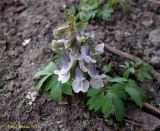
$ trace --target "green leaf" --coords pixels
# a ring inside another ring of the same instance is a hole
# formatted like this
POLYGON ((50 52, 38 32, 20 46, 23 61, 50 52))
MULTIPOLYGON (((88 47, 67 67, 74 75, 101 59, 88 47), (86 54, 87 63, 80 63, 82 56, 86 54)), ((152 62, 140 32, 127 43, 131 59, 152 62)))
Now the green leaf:
POLYGON ((44 70, 43 70, 38 72, 34 75, 33 79, 39 79, 43 76, 49 75, 53 73, 50 73, 44 70))
POLYGON ((62 25, 61 26, 56 28, 53 32, 53 35, 54 37, 59 39, 60 38, 64 38, 68 36, 69 35, 67 29, 68 31, 68 28, 66 24, 62 25))
POLYGON ((76 13, 76 8, 73 6, 69 7, 71 8, 66 8, 65 11, 66 14, 69 15, 74 16, 76 13))
POLYGON ((97 99, 97 94, 96 96, 90 97, 87 102, 88 107, 89 105, 89 110, 92 110, 95 106, 95 102, 97 99))
POLYGON ((129 69, 132 74, 136 74, 134 73, 136 72, 134 68, 129 68, 129 69))
POLYGON ((53 100, 57 101, 61 101, 62 99, 62 91, 61 84, 63 84, 59 82, 58 81, 56 85, 52 87, 50 92, 51 96, 53 99, 53 100))
POLYGON ((54 57, 55 64, 58 65, 60 64, 61 60, 62 59, 64 54, 63 53, 62 51, 56 51, 56 53, 54 57))
POLYGON ((154 68, 150 65, 148 63, 147 65, 143 65, 140 69, 139 67, 139 70, 144 71, 150 71, 154 68))
POLYGON ((125 113, 125 109, 123 101, 116 95, 113 95, 113 103, 115 110, 115 114, 117 122, 118 121, 122 121, 125 113))
POLYGON ((107 64, 109 65, 104 65, 102 69, 105 73, 107 73, 111 71, 112 71, 112 69, 111 64, 107 64))
POLYGON ((45 76, 41 79, 39 80, 37 84, 37 88, 38 90, 42 89, 42 87, 44 83, 51 75, 52 74, 45 76))
POLYGON ((94 110, 96 111, 100 109, 103 103, 104 92, 101 92, 96 95, 92 96, 88 99, 87 104, 89 106, 89 110, 95 109, 94 110))
POLYGON ((107 20, 111 18, 111 14, 113 13, 113 9, 111 7, 110 8, 108 4, 105 4, 105 5, 99 8, 96 14, 96 16, 99 16, 97 17, 104 19, 102 20, 107 20))
POLYGON ((49 79, 47 81, 44 88, 44 91, 49 91, 55 84, 56 86, 56 84, 58 81, 56 76, 55 75, 51 75, 49 79))
POLYGON ((76 27, 78 30, 79 31, 82 33, 84 33, 84 32, 86 29, 88 23, 86 22, 78 22, 76 25, 76 27))
POLYGON ((129 65, 129 63, 130 62, 126 61, 124 62, 127 67, 131 67, 129 65))
POLYGON ((121 77, 117 77, 110 79, 109 82, 122 83, 129 81, 128 80, 128 79, 121 77))
POLYGON ((101 108, 103 101, 104 96, 104 92, 101 92, 100 95, 98 95, 94 105, 94 110, 95 112, 99 110, 101 108))
POLYGON ((72 86, 68 84, 63 84, 61 88, 62 88, 62 92, 67 95, 70 95, 71 97, 72 93, 72 86))
POLYGON ((101 89, 97 89, 91 88, 87 93, 88 98, 89 97, 94 96, 98 94, 103 90, 101 89))
POLYGON ((152 77, 149 73, 146 73, 142 74, 146 77, 144 78, 150 79, 148 80, 152 79, 152 77))
POLYGON ((125 65, 119 65, 119 67, 125 68, 129 68, 125 65))
POLYGON ((55 64, 56 63, 51 62, 47 65, 48 66, 44 68, 45 71, 51 73, 53 73, 56 68, 57 68, 55 64))
POLYGON ((81 1, 80 5, 80 9, 86 11, 93 10, 97 8, 98 6, 98 0, 88 0, 86 1, 81 1))
POLYGON ((139 67, 143 65, 144 63, 144 62, 140 60, 141 61, 136 61, 135 63, 135 67, 139 67))
POLYGON ((124 84, 115 84, 111 85, 111 87, 109 89, 110 92, 117 95, 118 96, 123 99, 126 100, 128 99, 128 96, 124 89, 124 84))
POLYGON ((142 107, 143 103, 141 97, 141 95, 138 89, 137 88, 137 84, 133 81, 129 81, 125 86, 125 90, 134 101, 139 107, 142 107))
POLYGON ((44 69, 38 72, 34 75, 33 79, 40 79, 42 76, 54 74, 53 73, 56 68, 56 65, 52 62, 50 62, 44 69))
POLYGON ((143 74, 139 71, 137 75, 136 76, 137 80, 143 82, 144 80, 143 74))
POLYGON ((90 20, 91 19, 93 14, 90 12, 80 12, 79 14, 79 18, 80 20, 85 22, 90 20))
POLYGON ((134 89, 136 88, 126 87, 125 89, 128 94, 129 94, 136 104, 140 107, 142 107, 142 101, 139 93, 138 90, 134 89))
POLYGON ((130 70, 128 69, 123 73, 123 77, 127 79, 129 78, 130 70))
POLYGON ((104 96, 104 98, 102 108, 102 112, 104 116, 104 118, 106 118, 111 114, 112 110, 112 95, 109 93, 108 92, 106 96, 104 96))

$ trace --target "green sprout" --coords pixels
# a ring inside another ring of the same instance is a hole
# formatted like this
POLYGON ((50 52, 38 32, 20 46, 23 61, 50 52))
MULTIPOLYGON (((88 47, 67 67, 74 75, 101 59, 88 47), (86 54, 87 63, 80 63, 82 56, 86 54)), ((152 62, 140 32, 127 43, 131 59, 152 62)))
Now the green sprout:
POLYGON ((129 78, 130 75, 135 75, 135 76, 137 80, 142 82, 146 79, 152 79, 152 75, 151 77, 150 72, 153 68, 151 65, 147 64, 146 64, 142 61, 132 62, 134 61, 125 61, 124 64, 120 65, 119 66, 125 69, 125 73, 124 71, 123 76, 125 78, 129 78))
POLYGON ((99 18, 105 21, 110 20, 112 15, 114 12, 114 8, 118 6, 120 6, 124 9, 122 10, 126 10, 126 11, 130 9, 131 7, 131 1, 129 0, 112 0, 104 1, 100 2, 99 0, 83 0, 79 2, 79 7, 77 10, 76 7, 72 6, 65 9, 65 13, 68 15, 77 16, 75 17, 81 21, 88 21, 95 18, 99 18))

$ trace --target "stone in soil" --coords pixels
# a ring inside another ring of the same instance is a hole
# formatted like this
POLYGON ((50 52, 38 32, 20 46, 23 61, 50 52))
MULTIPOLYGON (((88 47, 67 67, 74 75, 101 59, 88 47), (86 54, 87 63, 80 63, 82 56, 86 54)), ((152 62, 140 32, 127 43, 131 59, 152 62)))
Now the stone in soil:
POLYGON ((158 29, 156 29, 150 32, 149 37, 149 39, 152 43, 153 44, 155 45, 153 46, 160 47, 160 28, 158 29))

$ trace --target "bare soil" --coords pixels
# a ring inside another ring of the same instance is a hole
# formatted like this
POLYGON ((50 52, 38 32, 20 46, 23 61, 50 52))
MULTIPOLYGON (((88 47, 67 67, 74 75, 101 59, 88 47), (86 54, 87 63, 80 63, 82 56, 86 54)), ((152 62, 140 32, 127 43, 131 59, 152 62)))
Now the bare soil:
MULTIPOLYGON (((53 52, 51 51, 52 31, 55 27, 64 21, 65 17, 62 11, 62 7, 65 2, 61 0, 4 0, 0 0, 0 130, 4 131, 13 130, 8 128, 7 125, 36 125, 40 126, 39 128, 17 129, 15 130, 44 131, 112 131, 134 131, 138 130, 143 131, 148 130, 142 126, 138 126, 125 120, 121 123, 116 122, 113 116, 106 120, 103 117, 101 113, 89 112, 85 104, 86 102, 86 96, 83 94, 76 94, 71 97, 65 98, 65 103, 58 104, 53 101, 48 93, 40 93, 37 97, 35 102, 31 105, 28 104, 28 99, 26 99, 26 95, 30 92, 36 91, 36 89, 32 77, 36 72, 46 66, 49 62, 53 60, 53 52), (27 38, 32 40, 25 46, 21 45, 27 38)), ((95 31, 96 35, 95 41, 99 42, 103 42, 124 51, 135 55, 152 64, 160 72, 160 60, 155 62, 155 57, 160 58, 160 43, 155 43, 151 42, 149 37, 151 32, 160 28, 160 5, 155 4, 144 0, 135 0, 133 7, 129 13, 125 13, 122 11, 117 10, 113 18, 108 22, 103 22, 97 19, 91 21, 88 27, 88 31, 95 31)), ((150 102, 155 106, 160 109, 160 84, 154 80, 146 81, 140 85, 146 92, 152 98, 150 102)), ((111 62, 115 64, 122 62, 123 59, 106 52, 103 62, 111 62)), ((152 114, 159 119, 160 117, 152 114)))

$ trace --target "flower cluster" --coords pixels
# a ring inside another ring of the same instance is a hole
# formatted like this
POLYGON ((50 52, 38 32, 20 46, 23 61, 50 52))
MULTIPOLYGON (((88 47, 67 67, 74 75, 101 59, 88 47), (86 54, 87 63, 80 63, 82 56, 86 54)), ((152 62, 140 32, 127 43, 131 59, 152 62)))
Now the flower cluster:
MULTIPOLYGON (((60 64, 60 68, 59 69, 54 71, 54 74, 58 75, 58 80, 62 82, 60 83, 65 83, 71 81, 73 90, 75 93, 82 92, 87 92, 90 86, 93 88, 100 88, 104 87, 103 78, 107 77, 103 74, 100 75, 98 71, 96 69, 96 60, 93 56, 98 55, 104 52, 104 43, 100 44, 95 44, 92 39, 93 35, 92 34, 84 33, 79 32, 77 28, 72 28, 71 29, 71 24, 72 23, 68 24, 67 28, 61 27, 55 30, 54 32, 55 36, 57 34, 63 34, 67 32, 69 35, 68 34, 65 38, 58 40, 53 40, 52 43, 52 47, 53 51, 62 51, 63 53, 63 57, 60 64)), ((74 26, 75 27, 73 23, 72 27, 74 26)))

